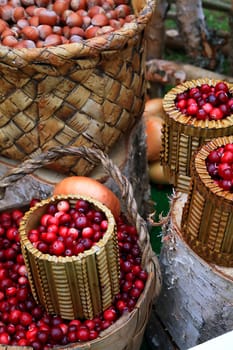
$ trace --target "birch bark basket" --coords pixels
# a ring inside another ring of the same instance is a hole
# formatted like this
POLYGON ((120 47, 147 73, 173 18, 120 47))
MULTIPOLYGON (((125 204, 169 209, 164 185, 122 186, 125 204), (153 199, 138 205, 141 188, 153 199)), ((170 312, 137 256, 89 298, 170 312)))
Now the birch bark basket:
POLYGON ((182 228, 180 227, 182 211, 185 202, 187 198, 187 194, 181 194, 181 192, 176 192, 171 200, 171 209, 169 223, 163 229, 163 243, 160 256, 160 262, 163 279, 163 284, 160 296, 157 305, 157 313, 161 321, 170 334, 180 350, 184 350, 213 338, 233 329, 233 268, 225 268, 212 264, 207 263, 202 259, 187 245, 182 236, 182 228))

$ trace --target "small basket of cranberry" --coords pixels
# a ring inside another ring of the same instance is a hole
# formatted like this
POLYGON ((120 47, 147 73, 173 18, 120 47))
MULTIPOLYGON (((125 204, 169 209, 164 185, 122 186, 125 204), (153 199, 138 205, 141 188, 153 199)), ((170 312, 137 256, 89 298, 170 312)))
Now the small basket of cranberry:
MULTIPOLYGON (((68 156, 81 157, 93 162, 100 161, 105 171, 119 187, 121 198, 120 202, 122 213, 114 216, 98 203, 96 199, 82 195, 55 195, 50 198, 40 201, 24 215, 14 214, 18 226, 20 221, 23 251, 26 257, 25 261, 16 257, 14 262, 18 266, 21 261, 20 271, 25 274, 26 266, 30 265, 28 269, 29 275, 24 275, 23 286, 19 285, 20 295, 18 301, 11 307, 10 316, 13 320, 15 328, 19 323, 20 333, 8 327, 6 320, 7 310, 0 312, 1 327, 0 343, 4 344, 4 348, 15 349, 21 346, 26 346, 31 349, 38 350, 55 348, 80 349, 139 350, 152 305, 156 300, 161 288, 161 274, 158 260, 151 247, 147 224, 139 214, 131 185, 119 169, 102 151, 85 147, 71 147, 66 146, 54 148, 27 160, 9 171, 0 181, 0 186, 2 190, 12 185, 15 181, 58 158, 68 156), (71 311, 73 298, 76 303, 80 300, 80 310, 85 310, 101 303, 102 294, 109 300, 109 287, 114 285, 116 294, 111 305, 94 317, 84 317, 68 320, 58 314, 48 313, 40 303, 36 303, 31 292, 40 293, 45 300, 50 291, 57 304, 67 305, 67 313, 71 311), (84 234, 83 242, 89 250, 83 250, 83 246, 75 245, 76 257, 69 239, 66 252, 64 252, 64 245, 60 243, 59 239, 54 241, 54 233, 57 229, 57 220, 64 224, 59 233, 62 237, 69 231, 73 238, 77 236, 77 231, 71 227, 64 225, 65 221, 71 222, 71 214, 80 218, 80 210, 83 214, 81 219, 76 218, 76 224, 84 226, 87 217, 96 217, 101 229, 101 239, 98 233, 94 239, 96 224, 92 228, 78 230, 78 234, 84 234), (38 224, 41 219, 42 226, 51 226, 52 230, 41 232, 43 240, 38 244, 38 224), (32 292, 29 283, 33 275, 37 276, 36 285, 32 280, 32 292), (90 247, 90 237, 98 242, 90 247), (73 285, 71 294, 67 285, 70 281, 73 285), (98 283, 101 288, 101 295, 99 294, 98 283), (68 262, 64 271, 64 262, 68 262), (87 208, 92 208, 89 214, 87 208), (88 283, 93 284, 89 288, 88 283)), ((2 267, 6 267, 5 276, 8 281, 9 262, 4 260, 2 267)), ((8 295, 0 304, 0 311, 4 308, 9 297, 8 295)), ((4 214, 0 221, 9 219, 9 215, 4 214)), ((14 281, 14 286, 18 284, 14 281)))
POLYGON ((85 196, 55 196, 38 203, 27 212, 21 222, 19 231, 21 240, 21 246, 28 272, 28 276, 34 298, 39 303, 43 305, 48 313, 57 314, 66 319, 83 318, 92 318, 110 306, 114 297, 119 291, 119 256, 114 217, 108 208, 97 201, 85 196))
POLYGON ((233 267, 233 238, 232 233, 233 211, 233 136, 227 136, 214 139, 205 144, 194 153, 192 169, 191 183, 187 201, 185 204, 182 217, 182 228, 185 239, 195 252, 207 261, 220 265, 229 267, 233 267))
POLYGON ((165 114, 165 121, 163 131, 163 138, 162 145, 161 160, 164 170, 170 181, 177 189, 183 192, 188 192, 190 181, 190 169, 193 152, 198 149, 198 147, 216 137, 228 136, 233 134, 233 85, 227 82, 208 79, 197 79, 199 80, 187 81, 173 88, 165 95, 163 103, 165 114))

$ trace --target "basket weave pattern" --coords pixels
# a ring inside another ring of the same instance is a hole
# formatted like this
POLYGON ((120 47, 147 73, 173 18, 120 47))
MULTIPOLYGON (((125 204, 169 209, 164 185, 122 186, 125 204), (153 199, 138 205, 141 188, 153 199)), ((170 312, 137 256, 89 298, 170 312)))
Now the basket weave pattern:
POLYGON ((93 318, 112 304, 113 298, 119 291, 119 256, 115 222, 113 216, 109 210, 99 202, 84 196, 57 196, 42 201, 27 212, 21 222, 19 230, 20 234, 22 251, 27 268, 30 285, 35 300, 43 305, 48 313, 54 314, 58 314, 66 319, 85 318, 93 318), (76 202, 79 198, 87 200, 90 203, 98 210, 104 212, 108 221, 108 228, 103 238, 90 249, 76 256, 68 257, 58 257, 47 254, 43 254, 32 245, 28 238, 28 232, 32 229, 38 227, 41 216, 46 213, 46 209, 50 203, 56 204, 59 200, 68 200, 71 206, 74 207, 76 202))
POLYGON ((194 153, 194 162, 192 168, 192 172, 191 183, 187 201, 185 204, 182 219, 182 228, 184 237, 193 250, 207 261, 220 265, 233 267, 233 237, 232 233, 233 213, 233 194, 220 188, 211 178, 207 171, 205 161, 210 151, 215 149, 228 143, 233 143, 233 136, 216 138, 202 146, 200 150, 194 153))
MULTIPOLYGON (((119 187, 121 194, 121 201, 126 209, 125 214, 130 223, 135 225, 139 234, 139 244, 142 254, 142 266, 148 273, 147 281, 144 289, 132 312, 125 314, 121 317, 111 326, 100 334, 98 338, 90 342, 71 344, 66 347, 59 347, 59 348, 100 350, 104 349, 113 350, 140 350, 141 343, 152 305, 160 293, 161 287, 161 273, 159 263, 157 258, 151 247, 150 238, 146 223, 138 213, 137 204, 134 198, 133 190, 131 185, 125 176, 121 174, 119 169, 102 151, 98 150, 90 149, 86 147, 71 147, 56 147, 25 161, 10 171, 0 179, 0 187, 2 191, 27 174, 31 174, 36 170, 47 165, 57 159, 72 155, 72 156, 86 159, 93 164, 98 160, 102 165, 104 170, 114 181, 119 187)), ((10 345, 7 350, 15 350, 19 348, 10 345)), ((6 350, 6 346, 2 349, 0 345, 1 350, 6 350)))
MULTIPOLYGON (((165 124, 162 131, 162 145, 161 160, 166 176, 170 179, 170 183, 174 185, 179 191, 188 193, 189 189, 192 155, 200 146, 216 137, 228 136, 233 134, 233 114, 222 120, 215 121, 199 120, 190 116, 187 116, 178 111, 174 102, 178 93, 183 92, 190 88, 202 85, 206 83, 213 86, 217 84, 218 80, 204 79, 197 79, 199 80, 188 81, 179 85, 168 92, 165 96, 163 101, 163 105, 165 112, 165 124)), ((232 94, 233 94, 233 85, 227 83, 232 94)))
MULTIPOLYGON (((0 101, 0 155, 16 160, 22 160, 35 152, 40 152, 55 146, 84 146, 98 148, 106 152, 113 146, 122 134, 127 132, 140 116, 144 108, 145 82, 144 72, 145 56, 145 45, 144 30, 151 16, 155 5, 155 1, 149 0, 145 4, 141 1, 141 10, 136 19, 115 32, 87 40, 82 43, 68 44, 55 47, 28 49, 14 49, 3 46, 0 47, 1 92, 0 101)), ((49 166, 60 172, 86 174, 93 168, 86 160, 68 157, 63 161, 59 161, 49 166)))

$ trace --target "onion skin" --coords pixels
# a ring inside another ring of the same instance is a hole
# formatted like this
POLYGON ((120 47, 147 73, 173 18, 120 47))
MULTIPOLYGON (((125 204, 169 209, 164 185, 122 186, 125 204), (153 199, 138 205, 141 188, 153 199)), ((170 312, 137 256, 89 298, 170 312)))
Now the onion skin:
POLYGON ((160 161, 156 161, 154 162, 149 164, 149 178, 152 183, 158 184, 162 184, 164 185, 169 184, 169 178, 165 176, 164 172, 163 167, 160 163, 160 161))
POLYGON ((146 116, 150 115, 151 116, 159 116, 162 118, 164 117, 165 113, 163 107, 163 99, 161 98, 154 98, 146 101, 144 111, 144 115, 146 116))
POLYGON ((98 181, 94 179, 88 177, 82 176, 71 176, 65 178, 55 185, 53 192, 54 195, 63 194, 63 195, 72 194, 76 194, 85 195, 93 198, 99 201, 103 204, 110 209, 116 220, 119 217, 121 208, 120 207, 120 202, 117 196, 107 187, 98 181))
POLYGON ((162 146, 162 135, 163 119, 159 117, 148 116, 145 120, 146 144, 147 142, 147 158, 149 162, 158 160, 160 158, 160 154, 162 146))

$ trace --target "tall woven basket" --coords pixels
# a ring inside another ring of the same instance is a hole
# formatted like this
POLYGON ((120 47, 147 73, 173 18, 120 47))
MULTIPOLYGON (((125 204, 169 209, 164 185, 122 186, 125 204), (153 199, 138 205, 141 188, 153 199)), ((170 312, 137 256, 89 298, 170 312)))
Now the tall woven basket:
MULTIPOLYGON (((15 49, 0 45, 1 96, 0 101, 0 154, 8 158, 21 161, 32 154, 47 150, 52 147, 61 145, 94 147, 107 152, 123 134, 133 126, 142 113, 144 107, 145 87, 144 67, 145 63, 145 30, 155 7, 155 0, 144 0, 140 1, 132 0, 131 4, 136 16, 134 20, 126 24, 120 29, 110 33, 79 42, 50 47, 30 49, 15 49)), ((69 156, 64 160, 54 162, 49 166, 60 172, 86 174, 90 172, 93 166, 87 160, 79 159, 69 156)))
MULTIPOLYGON (((198 120, 194 117, 182 114, 175 106, 175 100, 178 94, 186 91, 191 88, 207 84, 214 87, 218 81, 213 79, 199 79, 197 80, 187 81, 171 89, 164 97, 163 103, 165 114, 165 123, 162 131, 163 135, 162 144, 161 161, 165 174, 169 179, 170 183, 174 185, 179 191, 188 193, 191 177, 190 172, 193 153, 203 144, 216 137, 227 136, 232 135, 233 131, 233 116, 232 114, 221 120, 198 120)), ((230 93, 233 94, 233 85, 226 82, 229 88, 230 93)))
MULTIPOLYGON (((6 187, 10 186, 25 175, 32 173, 36 170, 47 165, 53 161, 59 158, 72 155, 73 157, 82 158, 92 163, 101 162, 104 170, 114 181, 118 185, 121 195, 121 205, 125 208, 124 212, 129 222, 136 226, 139 233, 139 243, 142 254, 142 265, 148 273, 148 278, 144 289, 133 311, 125 314, 121 317, 111 326, 100 334, 98 338, 90 342, 70 344, 69 346, 55 348, 84 349, 101 350, 105 349, 112 350, 139 350, 141 345, 146 324, 148 320, 152 305, 159 294, 161 287, 161 273, 157 257, 152 249, 146 223, 142 217, 138 214, 137 205, 133 193, 132 186, 124 175, 122 175, 118 167, 113 163, 109 157, 100 150, 90 149, 84 146, 80 147, 67 147, 55 147, 21 163, 18 167, 11 169, 0 181, 0 187, 3 192, 6 187)), ((22 347, 8 346, 0 346, 1 350, 11 350, 22 349, 22 347)))
POLYGON ((187 201, 184 207, 181 226, 184 238, 194 251, 204 259, 209 262, 224 266, 233 267, 233 237, 232 233, 233 213, 233 193, 229 191, 224 190, 218 186, 208 173, 205 160, 210 152, 229 143, 233 143, 233 136, 216 138, 202 146, 199 150, 194 153, 192 169, 191 184, 187 201))

